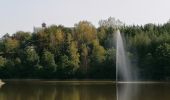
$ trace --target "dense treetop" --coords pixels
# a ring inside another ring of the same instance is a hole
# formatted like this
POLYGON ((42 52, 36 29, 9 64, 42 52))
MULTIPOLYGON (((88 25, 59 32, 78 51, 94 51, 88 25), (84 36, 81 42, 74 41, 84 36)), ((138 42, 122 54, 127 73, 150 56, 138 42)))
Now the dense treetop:
POLYGON ((168 22, 162 25, 148 24, 140 26, 136 25, 129 26, 118 20, 111 17, 107 19, 99 21, 99 27, 97 28, 91 23, 87 21, 81 21, 75 24, 75 26, 71 28, 65 27, 61 25, 53 25, 49 26, 42 30, 36 33, 32 33, 20 31, 12 35, 6 34, 1 38, 0 45, 0 78, 42 78, 65 79, 71 79, 75 78, 92 79, 115 79, 116 54, 114 33, 118 29, 120 30, 125 39, 124 41, 126 44, 126 49, 131 59, 132 64, 137 67, 132 71, 138 72, 137 77, 140 77, 141 80, 165 80, 169 79, 170 75, 170 23, 168 22))

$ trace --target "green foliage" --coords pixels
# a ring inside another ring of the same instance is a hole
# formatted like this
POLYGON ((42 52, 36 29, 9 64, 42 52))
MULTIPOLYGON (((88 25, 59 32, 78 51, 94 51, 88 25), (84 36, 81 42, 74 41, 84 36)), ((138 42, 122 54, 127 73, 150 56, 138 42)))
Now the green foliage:
POLYGON ((170 59, 169 61, 170 57, 170 44, 164 43, 165 44, 161 44, 160 46, 158 46, 155 53, 157 54, 155 55, 158 61, 161 61, 161 64, 166 65, 168 66, 170 63, 170 59))
POLYGON ((84 44, 82 44, 81 47, 81 69, 84 70, 82 71, 86 73, 89 65, 89 62, 88 59, 89 61, 88 56, 88 49, 86 45, 84 44))
POLYGON ((101 20, 99 23, 99 27, 97 28, 91 23, 87 21, 81 21, 74 25, 76 26, 70 28, 59 25, 54 25, 47 27, 43 29, 37 33, 33 33, 25 32, 21 31, 17 32, 11 36, 9 34, 5 34, 0 41, 0 78, 53 78, 57 79, 60 78, 64 79, 73 78, 92 78, 115 79, 116 65, 116 56, 115 41, 114 32, 118 29, 122 32, 125 38, 124 41, 126 43, 125 48, 129 55, 132 60, 130 61, 136 66, 133 70, 133 72, 138 71, 138 76, 143 80, 166 80, 170 75, 170 23, 168 22, 162 25, 156 25, 151 23, 141 26, 136 25, 128 26, 121 22, 121 21, 111 17, 105 20, 101 20))
POLYGON ((41 60, 41 63, 44 67, 44 69, 48 69, 46 70, 51 69, 54 71, 56 70, 56 66, 54 58, 54 54, 53 54, 50 52, 45 50, 43 53, 41 60))
POLYGON ((60 78, 67 78, 65 79, 72 77, 73 77, 74 72, 73 69, 74 67, 70 65, 70 61, 68 56, 64 55, 62 56, 61 57, 61 61, 57 71, 57 77, 60 78))
POLYGON ((16 51, 19 46, 18 40, 10 38, 9 38, 5 40, 4 41, 4 52, 12 52, 16 51))
POLYGON ((38 64, 39 61, 39 57, 35 50, 33 46, 30 46, 26 48, 25 53, 25 59, 24 57, 25 61, 24 60, 25 64, 31 65, 35 65, 38 64))
POLYGON ((97 63, 102 63, 105 59, 105 49, 101 46, 100 45, 98 40, 93 40, 92 45, 93 45, 92 56, 91 54, 92 58, 92 62, 93 61, 97 63))
POLYGON ((120 28, 123 26, 123 22, 122 22, 118 19, 112 18, 114 17, 109 17, 108 19, 104 20, 100 20, 99 23, 100 27, 111 27, 115 29, 120 28))
POLYGON ((31 33, 27 32, 19 31, 15 33, 12 37, 20 41, 20 42, 24 42, 30 39, 31 37, 31 33))
MULTIPOLYGON (((41 74, 44 78, 50 78, 54 77, 54 74, 56 70, 57 65, 55 63, 54 56, 55 55, 50 52, 45 50, 44 50, 43 54, 41 58, 41 65, 43 66, 41 74)), ((39 65, 38 67, 40 67, 39 65)))
POLYGON ((0 57, 0 67, 4 67, 6 63, 6 59, 1 56, 0 57))
POLYGON ((74 69, 74 70, 79 68, 79 64, 80 62, 79 58, 80 56, 78 52, 77 43, 74 41, 72 41, 69 47, 69 51, 70 63, 72 67, 73 65, 74 69))
POLYGON ((75 29, 74 38, 80 43, 91 43, 91 40, 96 39, 97 35, 96 33, 96 29, 90 22, 86 21, 81 21, 77 24, 75 24, 75 29))
POLYGON ((109 48, 106 52, 106 61, 110 61, 111 63, 114 62, 115 64, 116 60, 116 49, 112 48, 110 50, 109 48))

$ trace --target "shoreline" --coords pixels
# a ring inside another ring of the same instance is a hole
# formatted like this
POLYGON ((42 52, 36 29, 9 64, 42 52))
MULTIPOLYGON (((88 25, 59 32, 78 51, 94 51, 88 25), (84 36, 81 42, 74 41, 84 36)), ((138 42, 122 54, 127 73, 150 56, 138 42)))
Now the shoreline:
MULTIPOLYGON (((114 80, 94 79, 79 79, 81 80, 75 79, 64 79, 66 80, 60 79, 1 79, 3 84, 7 82, 37 82, 52 83, 106 83, 117 84, 115 83, 120 84, 170 84, 170 81, 128 81, 124 82, 126 81, 121 81, 117 82, 114 80)), ((0 83, 1 85, 1 81, 0 83)))

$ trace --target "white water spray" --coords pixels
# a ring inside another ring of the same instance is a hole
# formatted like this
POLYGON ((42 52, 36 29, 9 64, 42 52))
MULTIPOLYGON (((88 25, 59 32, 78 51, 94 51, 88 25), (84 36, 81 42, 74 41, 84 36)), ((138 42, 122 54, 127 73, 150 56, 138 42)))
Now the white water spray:
POLYGON ((134 85, 130 84, 133 80, 134 80, 132 76, 132 72, 131 72, 132 70, 131 65, 129 59, 125 50, 125 43, 124 45, 123 40, 121 34, 119 30, 117 30, 116 34, 115 32, 116 38, 116 86, 117 100, 135 100, 131 98, 133 98, 133 93, 134 95, 137 91, 136 87, 134 85))
POLYGON ((131 68, 130 68, 131 66, 129 62, 129 59, 126 52, 125 53, 125 48, 123 47, 125 47, 123 43, 123 40, 121 34, 119 30, 118 29, 115 35, 116 35, 116 82, 123 81, 131 81, 132 79, 131 72, 131 68))

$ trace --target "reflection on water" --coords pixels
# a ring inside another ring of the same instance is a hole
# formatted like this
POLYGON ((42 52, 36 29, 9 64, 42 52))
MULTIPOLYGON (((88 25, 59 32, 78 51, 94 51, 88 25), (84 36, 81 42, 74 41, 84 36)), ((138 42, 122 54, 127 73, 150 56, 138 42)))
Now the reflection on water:
POLYGON ((117 90, 117 100, 138 100, 138 98, 134 97, 137 95, 139 87, 139 84, 124 83, 120 83, 122 84, 117 84, 117 88, 116 86, 117 90))
POLYGON ((170 100, 170 94, 169 96, 170 90, 170 84, 165 83, 153 84, 143 83, 139 84, 131 83, 132 84, 128 83, 130 84, 120 84, 116 87, 118 87, 118 100, 170 100))
POLYGON ((49 83, 23 83, 19 82, 21 83, 7 83, 3 86, 1 87, 0 92, 0 100, 115 100, 115 85, 109 84, 81 84, 63 83, 57 83, 53 84, 49 83))
POLYGON ((8 82, 0 88, 0 100, 118 100, 166 100, 170 100, 170 94, 169 96, 170 90, 170 84, 117 84, 117 88, 115 84, 90 84, 92 83, 87 84, 77 83, 79 84, 69 83, 46 83, 38 82, 34 83, 22 82, 8 82))

